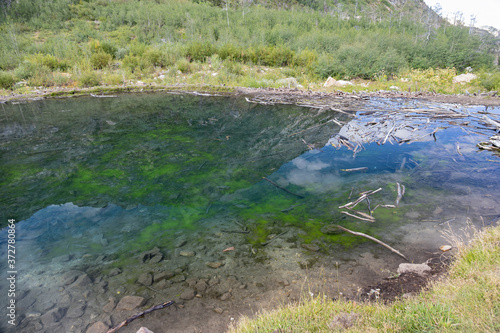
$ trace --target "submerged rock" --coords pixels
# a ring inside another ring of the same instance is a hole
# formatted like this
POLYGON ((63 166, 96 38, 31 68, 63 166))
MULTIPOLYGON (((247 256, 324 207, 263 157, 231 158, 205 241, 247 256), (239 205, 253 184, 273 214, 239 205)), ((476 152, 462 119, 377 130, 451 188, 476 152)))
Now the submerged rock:
POLYGON ((145 299, 143 297, 137 296, 124 296, 120 301, 116 307, 116 310, 122 310, 129 311, 141 306, 145 303, 145 299))
POLYGON ((149 273, 142 273, 138 278, 137 283, 147 286, 151 286, 153 283, 153 276, 149 273))
POLYGON ((207 266, 211 268, 216 269, 224 265, 222 264, 224 263, 218 262, 209 262, 205 264, 207 265, 207 266))
POLYGON ((308 244, 304 243, 300 246, 307 250, 313 252, 317 252, 321 249, 320 248, 318 245, 310 243, 311 244, 308 244))
POLYGON ((196 255, 195 251, 189 250, 183 250, 179 252, 180 257, 181 256, 188 257, 192 257, 196 255))
POLYGON ((75 319, 81 317, 84 313, 84 311, 86 307, 86 303, 75 303, 77 304, 73 304, 68 308, 67 312, 66 317, 70 319, 75 319))
POLYGON ((105 324, 101 321, 99 321, 90 326, 87 330, 86 333, 106 333, 109 328, 109 326, 105 324))
POLYGON ((44 326, 47 327, 54 326, 54 324, 58 322, 63 318, 65 313, 65 309, 58 307, 56 308, 51 310, 41 316, 41 320, 44 326))
POLYGON ((196 295, 196 292, 194 290, 191 289, 184 291, 180 296, 180 298, 184 300, 189 300, 193 299, 196 295))
POLYGON ((431 268, 426 264, 415 264, 403 263, 399 265, 397 272, 399 274, 409 273, 413 273, 419 275, 419 276, 423 276, 430 272, 431 268))
POLYGON ((136 333, 155 333, 145 327, 141 327, 136 333))

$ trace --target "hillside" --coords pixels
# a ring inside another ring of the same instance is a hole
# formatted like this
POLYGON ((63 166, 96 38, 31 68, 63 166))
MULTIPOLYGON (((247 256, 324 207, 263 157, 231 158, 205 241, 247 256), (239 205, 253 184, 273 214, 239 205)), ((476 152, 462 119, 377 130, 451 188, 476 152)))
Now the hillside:
POLYGON ((340 79, 366 79, 371 80, 390 79, 404 71, 453 68, 454 73, 463 71, 467 68, 493 70, 495 66, 497 39, 490 34, 471 33, 467 27, 451 25, 441 19, 420 0, 332 0, 316 1, 304 0, 282 1, 277 0, 239 1, 214 0, 209 2, 177 0, 138 1, 134 0, 113 1, 99 0, 80 1, 70 0, 21 0, 14 2, 3 0, 2 6, 0 37, 0 86, 10 88, 19 80, 30 86, 86 86, 123 84, 135 80, 149 81, 159 77, 166 84, 190 83, 259 86, 274 86, 279 78, 295 77, 302 86, 323 80, 330 76, 340 79), (257 75, 256 65, 271 68, 269 75, 257 75), (188 73, 201 73, 198 78, 188 73))

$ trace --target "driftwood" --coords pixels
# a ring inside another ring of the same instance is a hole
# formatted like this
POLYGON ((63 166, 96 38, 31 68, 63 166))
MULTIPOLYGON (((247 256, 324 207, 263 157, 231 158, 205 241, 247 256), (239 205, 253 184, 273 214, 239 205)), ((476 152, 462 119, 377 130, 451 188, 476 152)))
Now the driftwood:
POLYGON ((406 257, 398 251, 393 248, 385 243, 373 237, 360 232, 358 232, 352 231, 339 225, 336 225, 336 227, 344 231, 354 235, 364 237, 373 241, 387 248, 391 251, 397 254, 403 258, 407 261, 409 261, 406 257))
POLYGON ((174 304, 176 302, 172 301, 169 301, 152 307, 133 316, 129 318, 117 325, 109 329, 106 333, 114 333, 118 331, 121 328, 129 324, 136 319, 156 310, 162 309, 169 306, 174 304))
POLYGON ((276 187, 288 193, 296 196, 300 198, 304 198, 304 196, 294 193, 280 186, 274 182, 269 179, 265 177, 262 178, 267 181, 276 187))
POLYGON ((351 209, 353 208, 362 201, 366 199, 369 196, 378 192, 382 190, 382 188, 377 188, 379 189, 371 191, 363 192, 361 195, 356 201, 352 202, 350 202, 342 206, 339 206, 339 209, 348 208, 346 209, 351 209))

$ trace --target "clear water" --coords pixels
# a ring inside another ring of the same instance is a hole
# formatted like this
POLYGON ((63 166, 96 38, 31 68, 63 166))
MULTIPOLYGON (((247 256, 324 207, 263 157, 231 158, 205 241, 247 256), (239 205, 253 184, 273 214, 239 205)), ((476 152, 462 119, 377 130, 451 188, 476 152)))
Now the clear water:
MULTIPOLYGON (((265 306, 295 300, 307 293, 349 294, 394 272, 403 259, 376 244, 350 234, 333 232, 328 226, 334 223, 379 238, 405 254, 412 262, 423 262, 439 253, 439 246, 445 244, 440 232, 448 228, 458 232, 469 223, 480 226, 498 223, 500 190, 500 157, 493 152, 480 150, 475 146, 496 133, 480 120, 484 114, 498 121, 500 109, 375 99, 351 105, 355 118, 342 113, 291 106, 252 105, 241 98, 162 94, 138 94, 107 98, 81 98, 1 105, 0 203, 2 258, 7 257, 8 219, 16 219, 16 328, 7 323, 6 305, 2 307, 2 330, 21 332, 83 332, 98 320, 112 327, 141 309, 172 299, 184 305, 183 309, 163 309, 119 331, 134 332, 142 325, 156 332, 221 331, 241 313, 249 314, 265 306), (354 209, 374 216, 376 222, 367 222, 345 215, 339 207, 358 198, 361 191, 382 189, 354 209), (118 310, 112 305, 128 294, 144 297, 145 304, 133 310, 118 310), (144 274, 156 275, 166 271, 168 278, 145 286, 137 281, 144 274), (360 147, 358 153, 338 144, 339 133, 360 147), (461 117, 437 116, 417 110, 453 110, 461 117), (398 182, 407 189, 397 208, 374 207, 396 204, 398 182), (199 295, 193 299, 182 300, 190 289, 199 295), (203 279, 208 288, 195 287, 203 279), (364 171, 344 171, 364 167, 364 171)), ((3 276, 10 270, 5 259, 0 263, 3 276)), ((13 298, 1 295, 5 305, 13 298)), ((2 278, 2 290, 7 290, 6 279, 2 278)))

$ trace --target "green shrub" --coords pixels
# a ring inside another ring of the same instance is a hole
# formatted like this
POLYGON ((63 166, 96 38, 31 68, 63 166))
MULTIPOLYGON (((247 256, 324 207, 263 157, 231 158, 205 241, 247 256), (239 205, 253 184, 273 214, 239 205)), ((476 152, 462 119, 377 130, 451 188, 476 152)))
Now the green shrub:
POLYGON ((93 68, 96 69, 102 69, 108 66, 112 59, 112 56, 102 51, 98 51, 100 52, 94 53, 92 54, 90 58, 90 62, 93 68))
POLYGON ((192 65, 187 59, 184 58, 179 60, 176 63, 176 68, 183 73, 189 73, 193 70, 193 66, 192 65))
POLYGON ((210 59, 211 65, 213 70, 217 70, 221 68, 222 63, 221 58, 218 54, 215 54, 210 57, 210 59))
POLYGON ((52 72, 51 69, 46 66, 37 66, 35 71, 33 75, 28 79, 28 82, 30 86, 40 86, 47 87, 54 86, 55 84, 54 77, 52 72))
POLYGON ((294 59, 294 65, 297 66, 308 67, 312 66, 314 62, 318 59, 318 55, 316 51, 314 50, 310 50, 306 48, 297 54, 296 55, 294 59))
POLYGON ((123 59, 123 63, 122 61, 123 66, 127 68, 132 72, 137 71, 135 70, 140 69, 140 63, 141 65, 140 59, 139 57, 132 55, 126 55, 123 59))
POLYGON ((495 90, 500 91, 500 72, 495 72, 497 73, 485 73, 481 74, 479 78, 480 84, 482 86, 487 90, 489 91, 493 91, 495 90))
POLYGON ((224 60, 228 58, 230 58, 229 59, 241 61, 242 59, 243 50, 240 48, 232 44, 228 43, 221 46, 217 52, 217 53, 223 61, 224 60))
POLYGON ((15 83, 15 80, 12 74, 6 72, 0 71, 0 88, 5 89, 12 89, 15 83))
POLYGON ((164 67, 166 67, 165 66, 167 62, 165 55, 162 51, 156 48, 148 48, 144 53, 142 57, 143 62, 145 66, 164 67))
POLYGON ((37 66, 44 66, 48 68, 52 71, 58 70, 58 69, 63 71, 67 69, 69 66, 64 62, 60 61, 54 56, 50 54, 44 54, 39 53, 32 55, 28 56, 26 60, 33 64, 37 66))
POLYGON ((211 43, 207 42, 193 42, 188 45, 186 51, 186 57, 190 57, 191 61, 196 61, 203 62, 209 57, 213 54, 216 53, 216 49, 211 43))
POLYGON ((89 87, 98 86, 100 83, 100 79, 97 73, 93 72, 84 72, 80 75, 79 80, 79 86, 82 87, 89 87))
POLYGON ((243 69, 241 64, 235 61, 231 61, 230 59, 226 59, 222 64, 226 71, 229 73, 237 75, 242 75, 243 73, 243 69))
POLYGON ((108 41, 102 41, 100 45, 100 49, 104 52, 108 54, 112 57, 114 58, 116 53, 117 53, 118 49, 114 44, 108 41))

